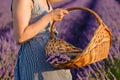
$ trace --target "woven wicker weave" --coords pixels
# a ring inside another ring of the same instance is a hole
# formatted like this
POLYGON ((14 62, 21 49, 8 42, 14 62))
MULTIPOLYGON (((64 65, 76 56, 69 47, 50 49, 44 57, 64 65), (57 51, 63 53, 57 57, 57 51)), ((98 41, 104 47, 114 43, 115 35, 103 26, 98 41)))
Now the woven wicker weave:
POLYGON ((95 16, 97 20, 97 21, 99 24, 98 28, 95 32, 93 37, 88 45, 85 50, 82 51, 81 49, 76 47, 69 43, 64 41, 64 40, 57 38, 54 36, 54 31, 55 23, 57 22, 53 22, 53 23, 50 30, 50 39, 47 44, 46 47, 46 55, 48 55, 48 54, 53 52, 55 50, 59 51, 61 54, 72 55, 76 56, 75 58, 66 63, 62 64, 50 64, 53 65, 55 67, 66 69, 71 68, 76 68, 80 67, 93 63, 97 61, 99 61, 108 57, 109 50, 112 42, 112 35, 110 31, 107 27, 103 22, 99 16, 92 10, 87 8, 75 7, 74 8, 70 8, 66 9, 69 11, 74 10, 83 10, 89 12, 95 16))

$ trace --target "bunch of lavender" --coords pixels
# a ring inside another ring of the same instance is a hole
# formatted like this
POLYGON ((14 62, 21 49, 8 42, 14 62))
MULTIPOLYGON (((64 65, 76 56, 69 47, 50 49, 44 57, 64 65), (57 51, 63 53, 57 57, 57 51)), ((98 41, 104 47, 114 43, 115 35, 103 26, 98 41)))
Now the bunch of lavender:
POLYGON ((50 63, 51 64, 62 64, 66 63, 71 60, 70 57, 64 54, 59 53, 59 51, 55 50, 53 52, 48 54, 46 57, 46 61, 50 63))

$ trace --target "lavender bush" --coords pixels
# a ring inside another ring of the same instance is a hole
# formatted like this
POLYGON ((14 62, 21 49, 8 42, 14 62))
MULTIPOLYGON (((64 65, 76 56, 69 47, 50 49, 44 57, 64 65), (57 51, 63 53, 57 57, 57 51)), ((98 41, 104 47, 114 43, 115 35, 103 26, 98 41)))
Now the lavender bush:
MULTIPOLYGON (((119 78, 120 72, 120 22, 119 24, 120 18, 120 13, 119 9, 120 5, 120 1, 118 0, 97 0, 91 1, 85 0, 79 1, 81 0, 65 0, 65 2, 59 3, 55 5, 53 5, 55 9, 56 8, 58 7, 65 8, 69 7, 78 6, 87 7, 97 12, 100 16, 104 22, 112 32, 113 36, 113 41, 109 54, 108 58, 90 65, 82 67, 83 68, 72 69, 71 71, 73 76, 73 80, 120 80, 120 76, 119 78)), ((14 37, 12 21, 10 11, 10 6, 11 0, 1 0, 0 3, 0 80, 13 80, 14 72, 14 68, 17 56, 18 51, 19 49, 19 45, 17 45, 14 37)), ((83 11, 71 11, 69 15, 68 15, 61 21, 57 23, 57 28, 60 34, 60 38, 61 38, 74 45, 83 49, 87 46, 93 36, 94 33, 98 26, 97 22, 96 24, 96 19, 89 13, 87 13, 83 11)))

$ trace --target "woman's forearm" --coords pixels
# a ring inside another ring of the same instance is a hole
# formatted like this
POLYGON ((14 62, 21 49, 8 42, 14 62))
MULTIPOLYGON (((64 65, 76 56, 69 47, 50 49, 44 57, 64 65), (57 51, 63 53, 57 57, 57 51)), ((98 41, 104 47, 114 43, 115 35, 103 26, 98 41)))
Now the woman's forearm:
POLYGON ((39 33, 43 31, 50 21, 52 20, 49 14, 47 14, 40 19, 34 23, 26 27, 23 32, 20 36, 17 41, 19 43, 23 43, 28 40, 32 38, 39 33))

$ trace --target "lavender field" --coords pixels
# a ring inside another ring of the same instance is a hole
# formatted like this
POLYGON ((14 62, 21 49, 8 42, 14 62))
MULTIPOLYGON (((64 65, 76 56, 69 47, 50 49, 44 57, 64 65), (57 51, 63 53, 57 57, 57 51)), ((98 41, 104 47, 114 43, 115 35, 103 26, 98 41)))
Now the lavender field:
MULTIPOLYGON (((82 67, 83 68, 72 69, 71 71, 73 76, 73 80, 120 80, 120 9, 119 11, 120 5, 120 0, 75 0, 65 0, 64 2, 53 5, 54 8, 66 8, 78 6, 81 7, 86 7, 91 9, 97 12, 102 19, 103 21, 108 27, 111 31, 113 35, 113 41, 112 45, 110 49, 108 58, 90 65, 82 67)), ((0 80, 13 80, 14 72, 14 68, 18 52, 20 46, 16 44, 15 38, 14 37, 12 20, 11 16, 10 9, 11 0, 0 0, 0 80)), ((56 27, 60 34, 60 38, 64 39, 65 40, 70 43, 71 43, 75 46, 80 48, 85 49, 88 44, 93 36, 93 35, 95 31, 98 27, 98 25, 95 18, 89 13, 82 11, 71 11, 69 15, 66 15, 64 19, 62 21, 58 22, 56 27)))

